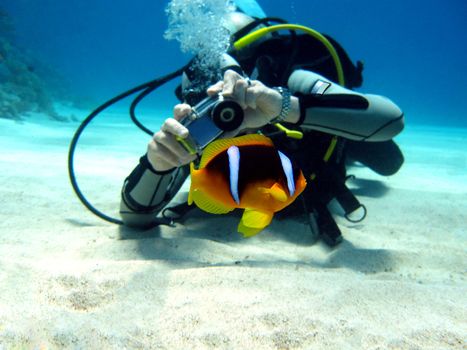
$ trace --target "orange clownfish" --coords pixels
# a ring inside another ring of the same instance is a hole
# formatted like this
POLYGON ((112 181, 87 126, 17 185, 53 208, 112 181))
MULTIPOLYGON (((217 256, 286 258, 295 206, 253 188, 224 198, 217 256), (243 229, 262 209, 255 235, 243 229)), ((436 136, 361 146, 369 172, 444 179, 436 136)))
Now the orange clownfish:
POLYGON ((190 167, 191 179, 191 185, 188 200, 189 204, 195 203, 200 209, 213 214, 222 214, 227 213, 237 208, 245 209, 237 230, 246 237, 253 236, 269 225, 275 212, 279 211, 291 204, 304 189, 306 185, 306 181, 301 170, 293 166, 289 158, 275 148, 271 139, 259 134, 252 134, 228 139, 218 139, 207 146, 203 152, 198 169, 196 170, 192 162, 190 167))

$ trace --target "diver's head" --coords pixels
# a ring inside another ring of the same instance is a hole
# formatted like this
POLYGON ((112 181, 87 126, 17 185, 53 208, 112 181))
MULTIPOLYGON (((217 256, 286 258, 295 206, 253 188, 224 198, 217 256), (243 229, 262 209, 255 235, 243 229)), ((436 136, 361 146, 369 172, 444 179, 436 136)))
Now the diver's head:
POLYGON ((234 12, 228 13, 225 17, 224 26, 230 33, 232 35, 236 33, 240 30, 244 28, 255 21, 254 17, 249 16, 242 12, 236 11, 234 12))
POLYGON ((206 74, 206 72, 196 64, 196 58, 192 59, 192 64, 183 72, 182 76, 181 89, 179 98, 192 106, 197 103, 206 96, 206 89, 210 86, 221 80, 225 71, 229 69, 233 70, 242 75, 243 75, 242 69, 237 61, 231 56, 225 53, 219 57, 219 61, 216 70, 217 74, 206 74))
MULTIPOLYGON (((216 63, 208 67, 198 64, 198 57, 194 58, 189 68, 184 71, 182 78, 181 91, 182 99, 192 105, 205 97, 205 91, 207 87, 215 83, 222 78, 224 72, 228 69, 234 70, 242 76, 244 73, 239 63, 232 55, 231 48, 226 52, 218 53, 213 53, 210 57, 211 61, 216 63)), ((233 11, 224 15, 222 23, 222 27, 227 30, 231 40, 231 44, 239 38, 244 36, 260 28, 264 27, 264 24, 258 24, 257 19, 239 11, 233 11)), ((242 50, 242 52, 236 52, 235 55, 239 58, 250 55, 250 50, 254 50, 255 46, 263 41, 268 36, 265 36, 242 50)))
POLYGON ((230 39, 231 43, 232 43, 252 32, 265 27, 263 19, 256 18, 248 15, 240 11, 236 11, 228 13, 224 16, 223 27, 228 31, 230 35, 230 39))

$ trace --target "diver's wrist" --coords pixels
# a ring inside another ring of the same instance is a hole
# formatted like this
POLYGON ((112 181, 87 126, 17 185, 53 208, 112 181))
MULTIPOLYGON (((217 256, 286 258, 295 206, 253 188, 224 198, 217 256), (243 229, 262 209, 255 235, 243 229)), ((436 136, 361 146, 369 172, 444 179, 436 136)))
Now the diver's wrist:
POLYGON ((151 171, 152 173, 160 175, 165 175, 170 173, 174 171, 175 167, 168 165, 164 167, 160 167, 162 166, 158 164, 157 165, 153 163, 148 153, 146 153, 141 159, 141 163, 143 167, 151 171))
POLYGON ((291 95, 290 91, 286 88, 282 87, 273 87, 273 90, 277 91, 280 94, 281 98, 281 108, 279 112, 270 122, 272 124, 285 122, 288 117, 291 107, 291 95))
POLYGON ((269 122, 272 124, 285 122, 290 123, 297 123, 300 119, 300 111, 299 102, 298 98, 292 95, 290 91, 287 88, 279 87, 272 88, 281 95, 281 111, 269 122))
POLYGON ((290 105, 290 110, 288 115, 284 122, 286 122, 295 124, 299 122, 300 118, 300 110, 299 99, 295 96, 291 96, 290 105))

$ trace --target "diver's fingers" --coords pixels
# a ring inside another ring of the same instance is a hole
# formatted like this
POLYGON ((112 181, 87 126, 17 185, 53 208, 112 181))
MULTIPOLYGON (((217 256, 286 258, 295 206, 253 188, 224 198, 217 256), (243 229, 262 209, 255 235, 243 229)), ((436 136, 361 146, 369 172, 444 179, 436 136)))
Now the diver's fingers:
POLYGON ((249 85, 245 79, 240 79, 242 80, 237 80, 234 87, 234 92, 232 96, 229 97, 233 99, 244 109, 247 107, 246 102, 246 96, 249 85))
POLYGON ((148 144, 147 155, 148 159, 155 170, 164 171, 177 166, 179 162, 178 157, 174 154, 168 149, 160 143, 155 142, 153 138, 148 144))
POLYGON ((181 144, 175 139, 174 135, 163 131, 160 131, 154 134, 153 139, 150 143, 151 146, 152 142, 156 145, 161 145, 167 148, 162 151, 168 151, 176 157, 176 158, 181 160, 186 159, 189 154, 187 150, 181 146, 181 144))
POLYGON ((164 132, 169 133, 173 135, 185 138, 187 137, 189 132, 187 128, 174 118, 167 118, 161 127, 161 131, 164 132))
POLYGON ((176 104, 173 111, 174 117, 178 121, 182 119, 191 112, 191 106, 185 103, 181 104, 176 104))
POLYGON ((162 144, 153 141, 149 143, 148 148, 147 156, 149 161, 154 168, 159 171, 164 171, 187 164, 195 158, 190 155, 184 157, 180 157, 174 153, 168 148, 162 144), (191 157, 192 159, 188 159, 191 157))
MULTIPOLYGON (((188 151, 186 151, 176 139, 175 137, 179 136, 183 138, 188 136, 188 129, 175 119, 173 118, 168 118, 162 125, 160 130, 153 135, 153 137, 148 144, 147 153, 148 160, 154 168, 159 171, 164 171, 187 164, 195 159, 197 155, 190 155, 188 151)), ((174 114, 180 115, 186 112, 186 106, 188 106, 190 111, 192 109, 187 105, 178 105, 180 106, 177 110, 177 105, 174 110, 174 114)))
POLYGON ((241 75, 234 71, 229 69, 224 74, 224 86, 222 92, 225 97, 229 97, 233 95, 234 93, 235 85, 238 80, 243 79, 241 75))
POLYGON ((207 89, 207 93, 210 97, 211 96, 215 94, 219 93, 223 90, 224 86, 224 82, 222 81, 220 81, 215 84, 211 86, 207 89))
POLYGON ((254 86, 248 88, 245 95, 245 104, 248 109, 248 107, 256 110, 257 106, 257 101, 263 92, 263 87, 259 85, 252 85, 254 86))

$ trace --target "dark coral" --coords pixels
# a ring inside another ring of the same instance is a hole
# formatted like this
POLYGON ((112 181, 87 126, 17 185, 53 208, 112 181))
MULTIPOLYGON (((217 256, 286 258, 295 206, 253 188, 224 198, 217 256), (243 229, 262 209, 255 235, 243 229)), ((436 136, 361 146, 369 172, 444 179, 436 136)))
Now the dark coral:
POLYGON ((53 94, 41 74, 36 71, 35 67, 41 64, 25 51, 15 44, 14 28, 11 18, 5 11, 0 8, 0 118, 20 120, 27 116, 29 112, 38 112, 46 114, 52 119, 61 120, 65 119, 58 114, 54 107, 52 95, 53 94))

